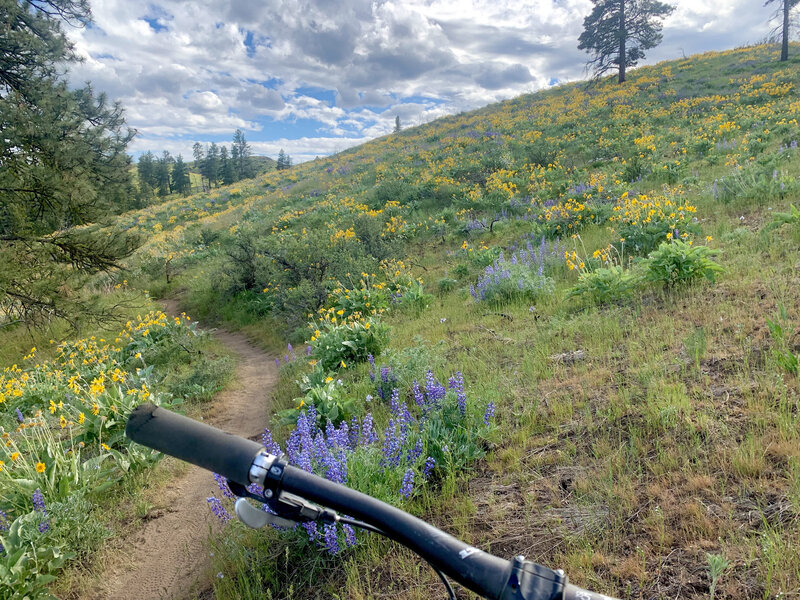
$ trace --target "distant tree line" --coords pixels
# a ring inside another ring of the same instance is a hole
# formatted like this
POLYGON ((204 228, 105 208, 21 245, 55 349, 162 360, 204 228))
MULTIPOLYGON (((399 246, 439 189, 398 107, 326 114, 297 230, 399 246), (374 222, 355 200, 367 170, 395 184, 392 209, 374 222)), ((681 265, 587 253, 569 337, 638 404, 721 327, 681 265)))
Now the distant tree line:
MULTIPOLYGON (((256 166, 251 158, 251 149, 242 131, 238 128, 234 134, 230 151, 227 146, 213 143, 204 147, 197 141, 193 147, 193 171, 200 175, 202 189, 231 184, 242 179, 253 178, 256 174, 256 166)), ((140 198, 144 201, 155 196, 163 197, 173 193, 188 195, 194 191, 191 181, 189 167, 181 155, 173 158, 167 150, 158 156, 149 151, 141 155, 137 164, 140 198)))

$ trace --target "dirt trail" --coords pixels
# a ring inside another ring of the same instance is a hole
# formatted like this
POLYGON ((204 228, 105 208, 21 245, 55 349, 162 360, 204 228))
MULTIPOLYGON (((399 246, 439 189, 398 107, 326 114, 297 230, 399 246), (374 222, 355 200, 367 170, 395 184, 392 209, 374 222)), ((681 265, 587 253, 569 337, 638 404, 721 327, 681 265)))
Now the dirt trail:
MULTIPOLYGON (((169 484, 159 505, 148 513, 148 519, 138 531, 120 542, 120 548, 128 548, 113 565, 109 563, 102 585, 103 589, 94 597, 109 600, 182 600, 194 589, 202 589, 204 583, 199 581, 208 567, 209 555, 205 545, 210 529, 218 528, 218 521, 208 508, 206 498, 211 495, 221 496, 210 473, 192 466, 185 475, 169 484)), ((213 335, 239 357, 234 387, 218 395, 205 421, 226 431, 246 437, 257 436, 267 426, 268 404, 277 375, 274 361, 263 352, 249 343, 243 335, 217 330, 213 335)), ((166 302, 166 312, 174 314, 179 311, 175 302, 166 302)))

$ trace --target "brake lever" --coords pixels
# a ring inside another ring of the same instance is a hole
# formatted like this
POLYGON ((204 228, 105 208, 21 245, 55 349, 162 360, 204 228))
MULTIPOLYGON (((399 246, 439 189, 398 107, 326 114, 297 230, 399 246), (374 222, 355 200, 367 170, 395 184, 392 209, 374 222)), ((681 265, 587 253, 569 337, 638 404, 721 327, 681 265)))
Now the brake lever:
POLYGON ((253 529, 260 529, 267 525, 271 525, 290 528, 295 526, 298 522, 284 518, 257 508, 248 502, 246 498, 240 496, 235 503, 235 514, 243 524, 253 529))
POLYGON ((275 499, 272 490, 267 489, 263 496, 253 493, 239 483, 228 481, 228 487, 238 498, 235 504, 235 511, 238 518, 246 525, 254 529, 258 529, 270 524, 282 527, 294 527, 297 523, 322 521, 329 523, 335 523, 340 519, 335 511, 320 507, 299 496, 281 491, 275 499), (271 514, 255 507, 247 501, 248 497, 269 506, 275 514, 271 514))

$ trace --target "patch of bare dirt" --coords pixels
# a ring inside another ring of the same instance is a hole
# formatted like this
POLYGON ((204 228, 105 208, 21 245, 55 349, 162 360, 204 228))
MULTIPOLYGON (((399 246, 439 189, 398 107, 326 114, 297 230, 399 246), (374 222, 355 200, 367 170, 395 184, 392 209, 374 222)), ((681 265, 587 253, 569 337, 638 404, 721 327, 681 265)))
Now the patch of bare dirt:
MULTIPOLYGON (((194 590, 201 590, 207 586, 209 555, 206 544, 209 533, 217 528, 219 523, 207 506, 207 497, 220 494, 210 472, 192 466, 184 475, 170 483, 164 491, 161 504, 149 511, 136 532, 118 542, 119 552, 102 577, 102 587, 89 597, 110 600, 160 600, 185 598, 194 590)), ((213 334, 239 358, 234 387, 218 395, 206 418, 207 422, 226 431, 248 438, 259 435, 268 424, 268 408, 277 373, 273 360, 241 335, 218 330, 213 334)), ((175 314, 179 311, 175 301, 166 302, 166 312, 175 314)))

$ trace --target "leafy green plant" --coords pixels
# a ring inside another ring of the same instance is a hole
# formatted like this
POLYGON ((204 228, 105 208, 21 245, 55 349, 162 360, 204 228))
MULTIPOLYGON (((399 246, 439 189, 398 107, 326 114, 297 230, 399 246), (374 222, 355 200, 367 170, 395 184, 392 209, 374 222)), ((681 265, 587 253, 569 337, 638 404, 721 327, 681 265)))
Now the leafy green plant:
POLYGON ((785 306, 781 303, 778 308, 778 312, 774 320, 767 318, 766 321, 771 336, 776 345, 773 349, 773 354, 778 365, 784 370, 796 376, 800 376, 800 354, 795 354, 791 349, 789 340, 787 340, 787 331, 791 330, 791 326, 785 306))
POLYGON ((730 566, 730 563, 724 556, 707 553, 708 571, 711 581, 709 593, 710 600, 714 600, 717 585, 720 579, 730 566))
POLYGON ((356 406, 352 399, 344 397, 341 381, 328 376, 323 384, 312 384, 306 377, 301 384, 301 389, 305 395, 294 400, 297 406, 277 412, 282 424, 296 423, 299 416, 312 405, 316 408, 317 425, 324 427, 328 420, 337 425, 342 421, 350 419, 356 412, 356 406))
POLYGON ((774 213, 774 220, 766 226, 765 231, 770 231, 779 227, 785 224, 788 224, 796 226, 800 225, 800 210, 792 204, 788 213, 774 213))
POLYGON ((580 276, 576 285, 568 291, 567 298, 578 297, 585 298, 596 304, 602 304, 630 297, 636 289, 640 281, 640 277, 618 265, 613 265, 608 267, 598 268, 592 271, 583 272, 580 276))
POLYGON ((311 356, 320 366, 325 371, 335 370, 339 368, 345 368, 352 363, 364 362, 370 354, 374 356, 380 354, 388 342, 388 327, 377 318, 372 318, 364 321, 358 321, 342 323, 334 323, 328 320, 323 322, 319 325, 320 329, 316 329, 310 343, 312 349, 311 356))
POLYGON ((656 250, 651 253, 645 263, 646 267, 645 280, 670 287, 691 283, 701 278, 714 281, 717 273, 721 272, 723 268, 711 258, 721 251, 700 245, 696 246, 680 240, 669 242, 662 243, 656 250))
POLYGON ((421 314, 430 304, 433 300, 433 296, 424 292, 423 286, 418 282, 413 282, 402 294, 397 301, 398 306, 402 309, 417 315, 421 314))
POLYGON ((0 544, 4 548, 0 555, 0 587, 4 589, 3 598, 10 600, 56 600, 48 591, 48 585, 56 579, 54 572, 61 568, 72 555, 64 553, 61 548, 54 545, 33 545, 25 538, 24 531, 32 528, 36 532, 36 525, 32 522, 32 513, 17 518, 5 533, 0 532, 0 544))

